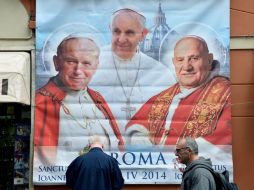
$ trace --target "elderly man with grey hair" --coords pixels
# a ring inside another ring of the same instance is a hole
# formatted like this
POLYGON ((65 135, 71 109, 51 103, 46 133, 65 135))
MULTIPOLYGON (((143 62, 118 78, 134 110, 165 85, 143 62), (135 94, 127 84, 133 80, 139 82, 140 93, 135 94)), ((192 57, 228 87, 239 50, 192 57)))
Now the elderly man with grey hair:
POLYGON ((66 174, 66 185, 74 190, 84 190, 82 189, 91 190, 99 189, 102 190, 120 190, 124 184, 124 180, 116 159, 110 156, 103 152, 103 143, 101 137, 94 135, 89 138, 90 148, 89 152, 76 158, 68 167, 66 174))
POLYGON ((188 137, 184 138, 180 138, 176 145, 175 154, 177 157, 178 162, 179 162, 186 165, 187 166, 184 171, 181 186, 181 190, 202 190, 200 189, 209 190, 216 190, 216 184, 213 176, 211 172, 212 170, 213 172, 211 160, 210 159, 206 159, 198 156, 198 145, 195 140, 195 139, 188 137))
MULTIPOLYGON (((57 157, 65 157, 61 154, 69 153, 65 159, 72 159, 77 156, 81 149, 88 144, 88 136, 95 134, 102 135, 105 139, 105 147, 107 150, 123 148, 124 144, 118 126, 112 113, 103 97, 97 92, 88 87, 88 85, 96 70, 99 63, 99 49, 93 39, 78 35, 72 34, 64 38, 58 46, 56 55, 53 56, 54 65, 57 75, 50 78, 47 84, 36 91, 35 104, 35 124, 34 141, 35 147, 44 148, 48 147, 57 148, 57 157)), ((45 157, 50 157, 46 153, 45 157)))
POLYGON ((223 76, 218 75, 216 65, 213 58, 213 54, 209 50, 206 41, 198 36, 192 35, 182 37, 176 44, 174 50, 174 56, 172 59, 178 81, 167 89, 150 98, 132 118, 132 119, 126 126, 126 133, 129 137, 128 140, 129 144, 138 145, 142 144, 146 146, 149 145, 162 146, 175 145, 179 137, 190 136, 194 138, 199 138, 206 146, 223 145, 231 146, 232 129, 231 124, 231 110, 230 83, 229 79, 223 76))
POLYGON ((90 85, 104 96, 119 124, 121 132, 124 133, 125 125, 138 110, 149 98, 175 82, 175 79, 169 70, 164 65, 139 51, 139 43, 143 41, 148 31, 145 26, 146 18, 141 12, 133 8, 121 8, 114 12, 112 16, 110 27, 112 37, 112 41, 111 45, 101 49, 102 52, 100 58, 100 65, 97 72, 93 78, 90 85))

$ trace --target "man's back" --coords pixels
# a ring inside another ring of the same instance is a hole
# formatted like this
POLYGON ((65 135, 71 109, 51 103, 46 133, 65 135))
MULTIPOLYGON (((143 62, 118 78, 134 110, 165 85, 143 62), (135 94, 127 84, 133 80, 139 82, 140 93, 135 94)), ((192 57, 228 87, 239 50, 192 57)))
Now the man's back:
POLYGON ((116 160, 103 152, 102 149, 96 147, 91 149, 88 153, 75 159, 69 166, 66 173, 66 182, 67 186, 73 189, 78 190, 82 189, 91 190, 120 190, 123 185, 124 181, 116 160))

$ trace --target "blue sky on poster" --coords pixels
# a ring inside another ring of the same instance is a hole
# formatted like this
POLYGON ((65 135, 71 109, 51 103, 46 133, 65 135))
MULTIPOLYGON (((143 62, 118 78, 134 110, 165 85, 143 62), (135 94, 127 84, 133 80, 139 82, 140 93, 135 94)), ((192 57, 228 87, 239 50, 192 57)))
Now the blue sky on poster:
POLYGON ((184 23, 197 22, 215 31, 220 36, 220 40, 224 46, 229 46, 229 0, 208 0, 204 1, 200 0, 139 0, 132 1, 120 0, 60 0, 37 0, 37 16, 36 44, 38 49, 41 49, 45 41, 54 35, 54 33, 59 33, 59 35, 65 35, 59 31, 64 30, 75 32, 84 32, 88 34, 96 34, 96 38, 100 41, 100 45, 104 45, 110 43, 111 38, 109 27, 112 12, 123 5, 128 5, 131 1, 131 6, 136 7, 143 12, 147 19, 146 25, 149 28, 153 26, 153 19, 158 9, 159 2, 161 2, 162 9, 166 16, 168 26, 171 28, 175 28, 184 23), (78 30, 75 24, 74 27, 69 23, 79 23, 80 28, 78 30))

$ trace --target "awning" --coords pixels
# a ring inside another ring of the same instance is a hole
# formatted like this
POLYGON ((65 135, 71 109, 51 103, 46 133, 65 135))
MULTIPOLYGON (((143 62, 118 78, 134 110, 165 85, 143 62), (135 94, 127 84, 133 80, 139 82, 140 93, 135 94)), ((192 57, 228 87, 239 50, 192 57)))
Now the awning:
POLYGON ((25 52, 0 52, 0 102, 16 102, 23 103, 29 105, 30 105, 30 54, 25 52))

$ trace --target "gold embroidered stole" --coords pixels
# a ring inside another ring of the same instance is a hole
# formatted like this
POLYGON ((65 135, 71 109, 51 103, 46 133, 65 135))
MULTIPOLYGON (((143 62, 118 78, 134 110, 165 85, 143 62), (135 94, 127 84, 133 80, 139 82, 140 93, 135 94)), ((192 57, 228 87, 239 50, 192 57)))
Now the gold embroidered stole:
POLYGON ((216 127, 218 119, 224 106, 230 95, 230 85, 229 81, 222 77, 218 77, 214 79, 204 87, 200 94, 200 97, 197 103, 194 107, 189 116, 181 133, 181 137, 189 136, 195 138, 202 136, 209 135, 207 134, 212 134, 216 127))
MULTIPOLYGON (((224 106, 230 95, 230 84, 228 80, 222 77, 216 77, 208 83, 201 87, 200 97, 196 99, 198 99, 197 104, 193 108, 190 113, 188 118, 186 121, 180 136, 190 136, 194 138, 205 135, 210 134, 215 130, 218 119, 221 112, 224 106)), ((161 137, 161 131, 165 129, 165 124, 167 115, 174 96, 180 92, 180 89, 178 83, 172 87, 159 94, 155 100, 149 111, 148 116, 148 120, 149 138, 153 144, 159 144, 161 137)), ((168 135, 170 131, 163 131, 168 135)))
POLYGON ((148 118, 148 125, 149 135, 150 141, 154 144, 158 144, 158 143, 160 139, 157 139, 161 131, 162 129, 163 131, 165 121, 168 113, 169 107, 170 106, 174 96, 181 91, 180 90, 178 83, 172 87, 164 91, 160 94, 158 96, 153 103, 150 110, 149 109, 148 118))

